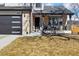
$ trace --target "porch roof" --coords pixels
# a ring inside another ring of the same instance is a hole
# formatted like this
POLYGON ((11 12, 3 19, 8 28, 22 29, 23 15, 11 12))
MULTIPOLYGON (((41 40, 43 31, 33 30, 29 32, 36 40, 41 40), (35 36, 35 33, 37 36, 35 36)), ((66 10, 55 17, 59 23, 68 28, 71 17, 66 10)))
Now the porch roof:
POLYGON ((64 14, 71 15, 75 14, 63 6, 57 6, 59 7, 55 6, 56 7, 52 6, 46 6, 45 5, 44 10, 39 11, 41 10, 35 10, 34 9, 33 14, 51 14, 56 15, 54 14, 60 15, 64 14))

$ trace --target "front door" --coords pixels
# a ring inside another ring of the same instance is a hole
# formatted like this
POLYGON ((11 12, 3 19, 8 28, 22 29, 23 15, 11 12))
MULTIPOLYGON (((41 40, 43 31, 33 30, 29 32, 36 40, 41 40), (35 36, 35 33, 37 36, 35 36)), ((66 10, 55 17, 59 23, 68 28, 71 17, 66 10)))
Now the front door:
POLYGON ((35 17, 35 29, 40 29, 40 17, 35 17))

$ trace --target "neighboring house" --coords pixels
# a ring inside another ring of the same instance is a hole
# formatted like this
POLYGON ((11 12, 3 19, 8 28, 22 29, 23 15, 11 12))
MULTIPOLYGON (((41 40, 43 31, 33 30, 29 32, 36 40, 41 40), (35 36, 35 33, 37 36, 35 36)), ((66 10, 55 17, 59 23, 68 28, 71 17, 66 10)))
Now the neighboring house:
POLYGON ((77 19, 76 21, 72 20, 72 21, 68 21, 68 24, 70 24, 70 22, 72 22, 72 26, 71 27, 72 34, 79 34, 79 21, 77 19))
POLYGON ((38 3, 34 3, 32 4, 16 4, 11 6, 11 4, 9 7, 9 4, 5 4, 2 6, 0 6, 0 34, 13 34, 18 35, 16 34, 21 35, 25 35, 36 32, 43 33, 47 33, 51 32, 49 33, 54 33, 54 31, 58 33, 71 33, 71 22, 68 26, 67 24, 67 20, 71 20, 71 16, 75 13, 73 13, 69 10, 62 6, 58 7, 50 6, 45 6, 44 4, 38 3))

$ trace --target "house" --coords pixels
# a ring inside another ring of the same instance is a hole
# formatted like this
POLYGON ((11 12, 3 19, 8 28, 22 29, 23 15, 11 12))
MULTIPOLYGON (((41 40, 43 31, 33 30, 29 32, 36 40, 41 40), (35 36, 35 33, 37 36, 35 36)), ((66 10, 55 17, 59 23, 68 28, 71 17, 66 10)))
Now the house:
POLYGON ((57 7, 51 6, 45 6, 45 4, 37 3, 32 3, 30 4, 16 4, 16 6, 8 4, 3 4, 5 5, 0 6, 0 34, 9 34, 22 35, 26 35, 32 33, 39 32, 40 34, 43 33, 55 33, 53 32, 60 33, 71 33, 71 22, 68 26, 67 24, 67 20, 71 20, 71 18, 74 13, 73 13, 69 10, 66 8, 62 6, 57 7))

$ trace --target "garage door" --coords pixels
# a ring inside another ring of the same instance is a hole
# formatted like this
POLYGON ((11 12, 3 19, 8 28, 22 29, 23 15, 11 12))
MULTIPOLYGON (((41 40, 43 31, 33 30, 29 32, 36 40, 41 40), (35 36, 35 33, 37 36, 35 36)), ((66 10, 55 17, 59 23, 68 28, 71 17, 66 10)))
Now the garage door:
POLYGON ((0 16, 0 34, 12 34, 13 36, 13 34, 17 35, 18 33, 18 35, 22 34, 22 17, 20 16, 0 16))

